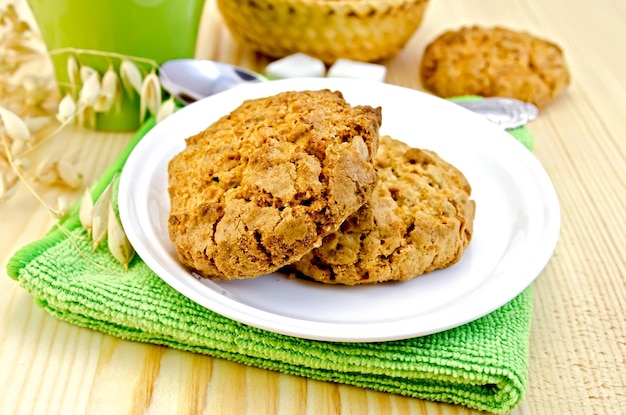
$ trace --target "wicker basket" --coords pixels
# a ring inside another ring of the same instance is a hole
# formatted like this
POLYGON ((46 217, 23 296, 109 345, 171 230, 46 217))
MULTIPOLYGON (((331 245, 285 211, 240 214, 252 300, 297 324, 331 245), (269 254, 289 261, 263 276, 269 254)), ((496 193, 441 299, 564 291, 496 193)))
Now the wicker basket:
POLYGON ((301 52, 320 59, 328 63, 333 63, 336 59, 341 58, 363 61, 375 61, 391 57, 404 47, 410 38, 420 25, 428 0, 217 0, 219 8, 226 24, 235 39, 242 44, 275 58, 283 57, 293 53, 301 52))

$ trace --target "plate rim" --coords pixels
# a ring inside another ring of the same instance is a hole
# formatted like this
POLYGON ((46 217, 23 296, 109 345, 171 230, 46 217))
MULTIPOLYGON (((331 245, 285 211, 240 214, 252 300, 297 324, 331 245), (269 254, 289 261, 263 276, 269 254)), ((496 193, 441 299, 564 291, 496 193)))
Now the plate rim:
MULTIPOLYGON (((414 94, 422 99, 444 102, 452 112, 457 111, 480 125, 503 137, 509 137, 498 145, 510 151, 518 151, 518 159, 532 174, 529 178, 539 185, 537 190, 544 201, 548 199, 543 217, 550 220, 540 239, 542 243, 535 245, 535 252, 540 254, 530 269, 527 277, 499 301, 494 302, 479 313, 457 318, 452 322, 427 330, 403 329, 394 327, 408 321, 402 319, 395 324, 385 323, 387 329, 381 332, 375 330, 381 327, 381 323, 331 323, 306 321, 305 327, 301 327, 302 320, 272 313, 243 304, 244 308, 253 308, 257 314, 256 318, 252 318, 238 307, 229 308, 220 303, 207 305, 209 299, 190 287, 189 283, 199 282, 190 273, 187 285, 174 277, 171 271, 154 262, 152 256, 146 249, 136 231, 127 197, 128 192, 132 190, 132 167, 137 165, 136 159, 151 143, 161 130, 165 130, 190 110, 183 108, 152 128, 139 142, 131 152, 121 172, 118 192, 120 219, 130 241, 138 254, 152 271, 178 292, 201 306, 239 322, 276 333, 313 340, 352 342, 372 342, 394 340, 423 336, 457 327, 484 316, 503 306, 522 292, 536 279, 552 257, 559 237, 561 221, 560 206, 555 188, 547 172, 536 157, 512 136, 480 117, 448 101, 417 90, 401 86, 349 79, 327 78, 300 78, 248 85, 244 87, 260 96, 265 90, 271 94, 286 90, 323 88, 345 90, 362 87, 414 94), (345 330, 348 326, 358 326, 362 331, 345 330), (371 335, 363 335, 363 331, 369 331, 371 335), (265 319, 266 315, 274 316, 269 320, 265 319)), ((196 102, 187 108, 198 108, 221 99, 227 94, 248 96, 252 94, 238 87, 196 102)), ((467 297, 454 304, 458 305, 473 301, 477 293, 470 293, 467 297)), ((230 111, 226 107, 222 115, 230 111)))

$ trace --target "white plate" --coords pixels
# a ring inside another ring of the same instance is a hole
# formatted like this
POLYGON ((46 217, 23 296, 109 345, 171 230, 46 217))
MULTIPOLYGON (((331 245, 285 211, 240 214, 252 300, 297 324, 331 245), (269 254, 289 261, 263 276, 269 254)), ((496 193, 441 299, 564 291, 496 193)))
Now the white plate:
POLYGON ((473 113, 444 100, 410 89, 386 84, 335 78, 317 78, 276 81, 239 87, 200 101, 182 109, 153 128, 134 149, 122 172, 119 189, 119 206, 123 226, 134 248, 147 265, 177 291, 205 307, 242 323, 275 332, 304 338, 333 341, 380 341, 422 336, 455 327, 476 319, 502 306, 524 290, 540 273, 550 258, 557 242, 560 224, 559 202, 550 179, 536 158, 511 136, 473 113), (167 189, 167 164, 172 157, 184 148, 184 139, 202 130, 221 116, 236 108, 245 99, 269 96, 285 90, 315 90, 324 88, 341 91, 351 105, 364 104, 383 107, 383 124, 381 131, 414 146, 434 150, 464 173, 472 186, 477 206, 473 240, 460 261, 452 267, 427 274, 407 282, 350 287, 327 285, 287 278, 277 273, 265 275, 255 279, 219 282, 198 278, 181 266, 167 232, 169 201, 167 189))

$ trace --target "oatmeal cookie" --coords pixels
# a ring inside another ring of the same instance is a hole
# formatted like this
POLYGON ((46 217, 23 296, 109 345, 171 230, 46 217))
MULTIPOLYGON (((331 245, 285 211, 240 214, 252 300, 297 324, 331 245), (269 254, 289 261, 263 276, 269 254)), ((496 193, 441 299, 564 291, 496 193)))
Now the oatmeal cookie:
POLYGON ((397 280, 408 280, 429 271, 450 266, 458 261, 472 238, 475 202, 470 199, 471 187, 462 173, 433 152, 410 147, 406 144, 385 136, 380 138, 380 146, 374 163, 381 179, 368 202, 342 224, 338 231, 325 237, 321 246, 308 253, 291 267, 306 277, 325 283, 350 285, 397 280))
POLYGON ((169 233, 182 263, 204 277, 215 279, 251 278, 273 271, 296 260, 321 243, 324 236, 337 230, 340 224, 368 200, 378 180, 372 161, 378 146, 378 131, 382 120, 381 109, 367 106, 349 106, 340 92, 322 91, 284 92, 270 97, 246 101, 239 107, 198 134, 186 139, 186 148, 171 160, 168 167, 171 208, 168 224, 169 233))
POLYGON ((474 26, 444 33, 426 47, 420 68, 422 81, 425 87, 440 97, 451 97, 465 95, 478 95, 486 97, 499 96, 515 98, 543 107, 561 94, 570 82, 570 75, 566 65, 562 51, 556 44, 533 36, 527 33, 517 32, 502 28, 483 28, 474 26))

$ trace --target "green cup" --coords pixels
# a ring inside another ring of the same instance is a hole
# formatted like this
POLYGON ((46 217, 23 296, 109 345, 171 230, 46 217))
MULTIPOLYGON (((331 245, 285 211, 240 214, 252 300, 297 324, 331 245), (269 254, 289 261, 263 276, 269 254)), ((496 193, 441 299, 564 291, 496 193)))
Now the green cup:
MULTIPOLYGON (((112 65, 119 74, 119 67, 123 56, 143 58, 134 62, 145 74, 155 67, 150 61, 158 65, 169 59, 194 58, 198 29, 205 0, 28 0, 30 6, 52 59, 56 77, 63 95, 69 90, 70 79, 67 68, 68 59, 72 56, 82 65, 90 66, 102 74, 112 65), (88 53, 95 50, 99 53, 88 53)), ((121 102, 108 112, 96 113, 96 129, 112 131, 131 131, 137 129, 141 123, 139 111, 139 97, 123 93, 121 102)))

